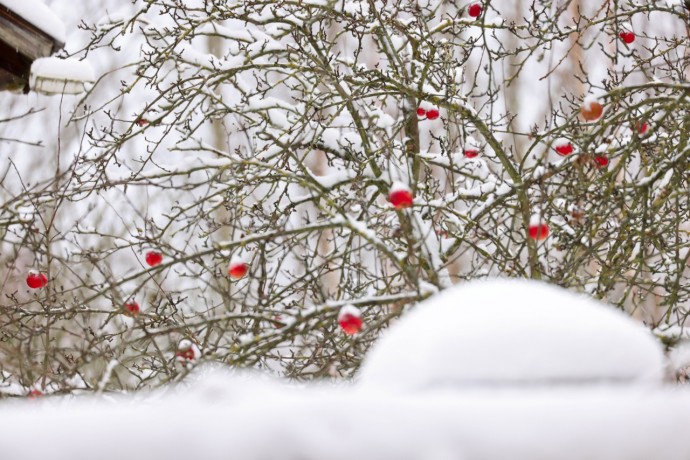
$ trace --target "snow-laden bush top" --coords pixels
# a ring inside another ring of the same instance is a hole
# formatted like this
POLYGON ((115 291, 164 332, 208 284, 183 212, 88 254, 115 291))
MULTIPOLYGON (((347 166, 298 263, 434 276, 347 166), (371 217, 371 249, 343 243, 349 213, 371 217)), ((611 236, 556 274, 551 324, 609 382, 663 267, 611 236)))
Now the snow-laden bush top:
POLYGON ((453 385, 503 385, 532 383, 555 384, 661 382, 664 371, 664 358, 659 344, 648 331, 624 314, 587 298, 541 283, 507 279, 471 283, 449 289, 423 303, 393 326, 375 345, 363 364, 359 382, 365 386, 380 386, 389 389, 417 389, 453 385))

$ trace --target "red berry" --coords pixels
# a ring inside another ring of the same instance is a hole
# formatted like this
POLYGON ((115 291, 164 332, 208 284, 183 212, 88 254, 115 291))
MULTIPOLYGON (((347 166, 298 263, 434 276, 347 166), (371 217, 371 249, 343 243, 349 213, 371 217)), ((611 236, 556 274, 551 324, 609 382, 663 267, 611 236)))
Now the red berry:
POLYGON ((161 253, 157 251, 150 251, 146 253, 145 258, 146 262, 150 267, 154 267, 162 263, 162 261, 163 257, 161 253))
POLYGON ((571 143, 566 141, 567 142, 557 143, 555 146, 555 150, 559 156, 565 156, 569 155, 574 151, 573 147, 571 143))
POLYGON ((140 310, 140 308, 139 304, 135 301, 131 301, 126 303, 123 305, 123 314, 130 317, 135 317, 139 314, 140 310))
POLYGON ((411 190, 405 185, 401 183, 395 183, 391 188, 389 194, 388 199, 395 209, 403 209, 411 207, 413 203, 413 195, 411 190))
POLYGON ((435 109, 431 109, 427 111, 426 114, 428 120, 434 120, 439 118, 440 114, 439 110, 435 109))
POLYGON ((191 340, 184 339, 179 342, 176 353, 176 357, 184 364, 188 362, 193 361, 198 358, 198 356, 200 353, 198 349, 191 340))
POLYGON ((134 122, 140 127, 143 127, 149 124, 149 122, 146 118, 140 117, 141 118, 136 118, 138 119, 134 122))
POLYGON ((474 158, 478 156, 479 154, 479 150, 475 148, 470 147, 466 147, 464 151, 464 156, 467 158, 474 158))
POLYGON ((630 44, 634 42, 636 37, 634 33, 630 31, 620 31, 619 36, 626 44, 630 44))
POLYGON ((528 228, 528 234, 531 239, 536 240, 543 240, 547 238, 549 234, 549 229, 548 225, 544 221, 539 214, 535 214, 531 216, 528 228))
POLYGON ((543 240, 547 238, 549 234, 549 229, 548 225, 542 223, 535 225, 530 225, 528 230, 530 238, 536 240, 543 240))
POLYGON ((34 399, 43 396, 44 394, 41 390, 37 389, 31 389, 28 395, 29 400, 30 399, 34 399))
POLYGON ((26 282, 29 288, 33 289, 37 289, 45 287, 48 283, 48 279, 46 275, 33 270, 31 270, 26 278, 26 282))
POLYGON ((598 155, 594 158, 595 160, 599 169, 607 167, 609 163, 609 159, 606 156, 598 155))
POLYGON ((418 108, 416 112, 419 117, 423 117, 426 116, 427 112, 426 110, 420 107, 421 108, 418 108))
POLYGON ((229 264, 228 269, 228 274, 232 279, 236 280, 240 279, 247 275, 248 270, 248 266, 246 262, 239 258, 233 258, 229 264))
POLYGON ((157 251, 150 251, 146 253, 145 258, 147 265, 154 267, 162 263, 163 257, 162 253, 161 253, 157 251))
POLYGON ((361 330, 363 323, 359 309, 351 305, 342 307, 338 315, 338 323, 341 328, 346 334, 351 335, 355 334, 361 330))
POLYGON ((643 122, 636 121, 635 123, 635 127, 637 132, 640 136, 643 136, 647 133, 648 129, 648 125, 647 123, 643 121, 643 122))
POLYGON ((463 154, 466 158, 470 159, 478 156, 480 152, 480 147, 476 140, 472 138, 467 138, 463 150, 463 154))
POLYGON ((598 119, 602 116, 603 112, 603 106, 596 99, 590 98, 586 98, 580 110, 582 117, 585 121, 593 121, 598 119))
POLYGON ((469 6, 468 11, 469 16, 475 18, 479 17, 482 11, 482 5, 479 3, 474 3, 469 6))
POLYGON ((191 361, 195 359, 195 354, 193 349, 189 347, 189 349, 183 351, 179 349, 175 355, 183 360, 191 361))

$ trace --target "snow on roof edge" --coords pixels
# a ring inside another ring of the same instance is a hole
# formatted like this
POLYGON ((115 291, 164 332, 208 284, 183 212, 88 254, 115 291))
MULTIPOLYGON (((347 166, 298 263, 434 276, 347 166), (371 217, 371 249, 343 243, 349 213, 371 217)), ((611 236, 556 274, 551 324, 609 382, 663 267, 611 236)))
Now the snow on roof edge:
POLYGON ((0 5, 4 6, 9 10, 22 18, 64 45, 66 40, 66 28, 63 22, 49 7, 39 0, 0 0, 0 5))

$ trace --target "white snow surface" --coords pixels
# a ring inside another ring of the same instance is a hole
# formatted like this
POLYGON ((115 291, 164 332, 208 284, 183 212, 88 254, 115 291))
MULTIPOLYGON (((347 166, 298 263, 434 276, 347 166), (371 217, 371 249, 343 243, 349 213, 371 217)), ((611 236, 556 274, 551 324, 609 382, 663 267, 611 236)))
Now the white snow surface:
POLYGON ((86 60, 68 59, 62 59, 54 57, 48 57, 35 60, 31 68, 30 86, 32 90, 40 92, 44 94, 58 94, 62 93, 71 94, 78 94, 88 89, 85 85, 95 82, 95 75, 92 67, 86 60))
POLYGON ((571 143, 569 139, 564 138, 560 137, 562 138, 557 138, 554 142, 554 147, 564 147, 570 144, 571 143))
POLYGON ((562 385, 608 383, 633 383, 658 384, 663 380, 665 363, 661 347, 650 332, 623 313, 590 299, 543 283, 520 280, 498 279, 455 286, 424 302, 407 314, 378 340, 365 359, 360 372, 359 382, 361 386, 383 388, 387 391, 411 391, 450 387, 521 385, 562 385))
POLYGON ((535 213, 530 216, 529 227, 530 225, 530 227, 542 224, 546 223, 545 222, 541 215, 539 213, 535 213))
POLYGON ((400 181, 394 181, 391 186, 389 192, 390 193, 392 193, 400 191, 411 191, 410 187, 406 184, 400 181))
POLYGON ((61 19, 54 14, 53 11, 40 0, 0 0, 0 5, 4 6, 36 27, 60 42, 64 44, 66 40, 66 29, 64 24, 61 19))
POLYGON ((546 390, 524 389, 479 389, 422 393, 411 395, 370 391, 356 391, 353 387, 316 385, 297 387, 254 375, 233 373, 217 368, 194 373, 189 379, 171 389, 133 397, 92 397, 75 400, 47 397, 3 405, 0 432, 3 460, 122 460, 254 459, 409 460, 493 460, 497 459, 526 460, 647 460, 651 459, 684 460, 690 459, 690 442, 684 433, 690 421, 690 392, 630 387, 563 388, 546 390))
POLYGON ((344 306, 340 309, 338 316, 338 321, 340 321, 345 318, 345 316, 349 315, 360 318, 362 315, 361 316, 361 311, 356 307, 352 305, 349 304, 344 306))

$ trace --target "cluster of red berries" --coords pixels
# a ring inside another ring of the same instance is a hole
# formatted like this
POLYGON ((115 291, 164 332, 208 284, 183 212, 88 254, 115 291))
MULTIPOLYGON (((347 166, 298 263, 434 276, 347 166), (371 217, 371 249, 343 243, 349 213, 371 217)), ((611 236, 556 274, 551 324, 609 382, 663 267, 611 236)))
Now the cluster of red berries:
POLYGON ((419 107, 416 112, 418 116, 419 117, 424 119, 425 118, 428 120, 435 120, 439 118, 440 114, 439 110, 434 108, 427 110, 423 108, 419 107))
MULTIPOLYGON (((554 144, 554 149, 558 155, 563 156, 567 156, 573 153, 574 149, 573 144, 566 140, 559 140, 554 144)), ((594 157, 595 165, 600 169, 608 166, 609 162, 608 158, 603 155, 597 155, 594 157)))
MULTIPOLYGON (((151 267, 155 267, 161 264, 163 260, 163 256, 161 252, 154 250, 150 250, 145 255, 145 261, 147 265, 151 267)), ((122 306, 124 316, 135 317, 140 313, 140 307, 139 303, 131 299, 122 306)))
MULTIPOLYGON (((243 260, 235 257, 230 263, 228 269, 228 275, 235 280, 243 278, 248 273, 248 264, 243 260)), ((34 270, 30 270, 27 276, 26 281, 27 286, 32 289, 39 289, 45 287, 48 283, 48 279, 45 274, 34 270)), ((161 252, 152 249, 145 254, 145 261, 148 266, 155 267, 161 264, 163 260, 163 256, 161 252)), ((131 300, 122 305, 122 312, 125 316, 136 317, 140 312, 140 305, 135 300, 131 300)))
MULTIPOLYGON (((227 271, 230 278, 234 280, 238 280, 246 276, 248 272, 248 265, 243 259, 236 257, 230 261, 227 271)), ((146 254, 146 262, 149 266, 154 267, 162 263, 163 255, 157 251, 151 251, 146 254)), ((139 312, 139 307, 136 302, 132 302, 125 305, 125 309, 134 315, 139 312)))
MULTIPOLYGON (((602 104, 595 98, 587 97, 580 109, 581 116, 584 120, 589 122, 598 120, 603 114, 604 109, 602 104)), ((571 142, 565 139, 558 139, 554 145, 554 149, 559 156, 567 156, 574 152, 574 148, 571 142)), ((635 121, 632 128, 640 136, 646 136, 649 131, 649 124, 645 121, 635 121)), ((595 155, 594 162, 597 168, 606 168, 609 164, 609 158, 603 155, 595 155)))

